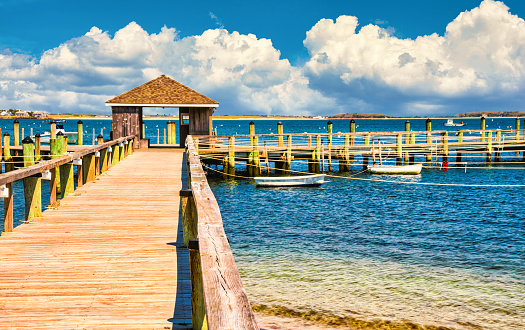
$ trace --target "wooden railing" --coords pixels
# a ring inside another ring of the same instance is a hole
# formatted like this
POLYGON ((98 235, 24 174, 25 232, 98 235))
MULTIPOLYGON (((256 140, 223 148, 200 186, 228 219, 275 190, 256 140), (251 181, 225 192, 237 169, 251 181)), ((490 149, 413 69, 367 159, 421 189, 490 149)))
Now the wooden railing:
MULTIPOLYGON (((67 141, 51 145, 51 160, 39 161, 41 157, 38 152, 40 145, 34 146, 32 139, 23 141, 23 162, 26 167, 14 170, 14 162, 9 149, 9 143, 4 144, 4 160, 7 173, 0 174, 0 193, 4 200, 4 232, 11 232, 13 228, 13 182, 23 179, 25 203, 25 221, 42 215, 41 182, 42 178, 50 180, 50 206, 55 206, 57 202, 57 182, 60 181, 60 198, 63 198, 74 191, 73 165, 78 167, 77 187, 94 180, 98 175, 117 163, 133 151, 133 142, 134 136, 128 136, 104 143, 100 137, 97 145, 87 146, 82 150, 67 154, 67 141), (57 175, 61 178, 57 181, 57 175)), ((60 136, 57 136, 57 141, 60 141, 60 136)))
POLYGON ((255 317, 237 269, 231 249, 223 227, 222 219, 218 204, 209 186, 196 149, 192 137, 188 136, 186 141, 187 153, 188 185, 192 190, 181 191, 181 200, 184 234, 184 241, 190 251, 190 255, 192 286, 192 313, 193 329, 231 329, 246 330, 259 329, 255 321, 255 317))

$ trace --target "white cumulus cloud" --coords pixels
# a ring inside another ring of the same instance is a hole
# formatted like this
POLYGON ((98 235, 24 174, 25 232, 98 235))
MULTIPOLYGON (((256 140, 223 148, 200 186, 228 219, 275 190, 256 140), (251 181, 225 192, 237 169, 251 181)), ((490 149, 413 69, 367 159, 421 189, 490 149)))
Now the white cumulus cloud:
POLYGON ((314 87, 325 95, 335 95, 342 102, 345 95, 362 99, 370 108, 384 110, 387 104, 406 114, 409 104, 420 104, 421 98, 430 98, 434 104, 419 109, 442 109, 441 105, 456 102, 458 106, 467 100, 471 102, 473 98, 492 98, 496 95, 516 93, 523 90, 525 78, 525 23, 523 19, 509 13, 509 9, 502 2, 485 0, 475 9, 462 13, 448 25, 444 37, 434 34, 413 39, 399 39, 377 25, 367 25, 357 31, 357 17, 342 16, 335 20, 321 20, 308 32, 304 44, 308 49, 311 56, 305 67, 305 73, 314 87), (330 90, 323 88, 328 85, 330 90))
POLYGON ((0 51, 0 108, 97 113, 109 113, 103 102, 160 75, 165 74, 220 102, 219 114, 323 114, 365 112, 377 112, 391 114, 443 114, 485 109, 516 110, 525 103, 525 22, 500 1, 484 0, 478 7, 460 14, 447 26, 445 35, 434 34, 410 39, 402 39, 393 35, 393 27, 386 30, 373 23, 360 28, 357 17, 342 15, 335 20, 323 18, 309 30, 303 43, 310 55, 304 66, 292 66, 273 45, 270 39, 228 31, 222 28, 208 30, 199 35, 180 38, 176 29, 164 27, 157 33, 149 33, 133 21, 112 35, 95 27, 82 36, 66 41, 58 47, 47 50, 39 58, 4 50, 0 51))

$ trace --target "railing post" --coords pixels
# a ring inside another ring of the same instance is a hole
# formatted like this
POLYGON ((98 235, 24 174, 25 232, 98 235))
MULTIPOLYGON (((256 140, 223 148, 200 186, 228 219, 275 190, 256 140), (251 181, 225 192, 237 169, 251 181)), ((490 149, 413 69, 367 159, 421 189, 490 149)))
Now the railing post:
POLYGON ((489 131, 487 134, 487 148, 486 146, 487 153, 486 158, 486 162, 492 162, 492 131, 489 131))
POLYGON ((316 143, 315 156, 314 167, 315 165, 314 172, 316 173, 320 173, 321 171, 321 137, 320 135, 316 135, 316 143))
MULTIPOLYGON (((363 168, 364 170, 368 169, 369 159, 370 157, 366 155, 363 152, 363 168)), ((370 145, 371 133, 370 135, 369 133, 364 136, 364 144, 365 146, 369 146, 370 145)))
MULTIPOLYGON (((519 141, 520 139, 520 121, 519 117, 516 117, 515 120, 515 137, 516 141, 519 141)), ((520 151, 516 152, 516 156, 520 156, 520 151)))
POLYGON ((180 194, 180 198, 182 218, 183 232, 184 246, 188 247, 188 243, 190 239, 194 239, 198 237, 197 226, 197 221, 198 221, 194 198, 191 189, 181 190, 179 194, 180 194))
POLYGON ((429 117, 426 121, 426 132, 427 130, 426 137, 426 142, 428 145, 429 152, 426 157, 426 161, 430 164, 432 161, 432 157, 431 153, 432 147, 431 125, 431 120, 429 117))
POLYGON ((332 139, 333 127, 333 123, 329 120, 327 123, 327 130, 328 142, 328 146, 331 147, 332 145, 332 139))
POLYGON ((171 144, 175 145, 176 143, 176 121, 172 121, 171 124, 172 127, 171 128, 172 135, 171 136, 171 144))
MULTIPOLYGON (((54 138, 50 138, 50 156, 52 160, 61 156, 61 150, 62 150, 59 139, 54 138)), ((54 190, 55 195, 61 193, 60 174, 60 166, 58 166, 54 168, 55 172, 56 176, 55 174, 54 181, 52 177, 53 184, 52 182, 52 187, 54 186, 55 192, 54 190)))
POLYGON ((86 183, 94 181, 96 176, 96 159, 95 154, 88 154, 90 155, 85 155, 82 160, 82 166, 83 182, 86 183))
MULTIPOLYGON (((69 164, 64 164, 60 166, 59 170, 60 176, 60 183, 61 199, 65 198, 69 194, 74 192, 74 180, 73 167, 72 163, 67 163, 69 164)), ((59 157, 65 153, 67 149, 67 141, 64 136, 62 132, 58 132, 57 135, 57 140, 60 147, 60 153, 59 157)))
POLYGON ((133 153, 133 149, 134 151, 133 147, 134 143, 134 139, 130 139, 132 140, 129 140, 128 147, 128 155, 134 154, 133 153))
POLYGON ((112 154, 112 158, 111 165, 113 166, 117 164, 118 164, 119 160, 120 153, 119 146, 120 145, 117 144, 113 145, 112 154))
MULTIPOLYGON (((411 121, 407 120, 405 122, 405 130, 406 134, 405 135, 404 144, 407 145, 410 143, 410 122, 411 121)), ((407 151, 405 151, 404 156, 404 160, 407 165, 409 162, 409 152, 407 151)))
MULTIPOLYGON (((410 136, 410 141, 409 141, 411 145, 415 145, 416 141, 415 140, 416 138, 415 133, 411 133, 410 136)), ((413 165, 414 164, 414 160, 415 156, 413 152, 412 154, 409 154, 409 165, 413 165)), ((408 155, 408 152, 407 153, 408 155)))
POLYGON ((283 170, 286 170, 287 173, 290 173, 291 168, 292 156, 292 135, 288 135, 287 138, 287 147, 285 155, 285 166, 282 167, 284 167, 283 170))
POLYGON ((4 232, 12 232, 13 230, 13 184, 13 182, 6 183, 6 188, 8 193, 7 197, 4 198, 4 232))
POLYGON ((4 149, 3 147, 4 157, 5 171, 6 173, 14 170, 14 166, 13 159, 11 155, 10 146, 10 136, 8 132, 4 133, 4 149))
POLYGON ((104 173, 108 170, 108 152, 109 154, 108 148, 105 148, 100 150, 100 158, 101 168, 101 172, 104 173))
POLYGON ((402 134, 397 134, 396 141, 396 165, 402 165, 403 154, 402 153, 402 134))
POLYGON ((260 175, 261 171, 260 161, 259 152, 259 137, 255 135, 254 139, 253 154, 254 152, 253 161, 255 170, 254 173, 256 175, 260 175))
POLYGON ((486 129, 486 120, 484 116, 481 116, 480 121, 480 129, 482 130, 481 135, 481 142, 485 142, 485 134, 484 130, 486 129))
POLYGON ((449 149, 448 136, 448 132, 444 132, 443 134, 442 132, 443 151, 443 161, 448 161, 449 149))
MULTIPOLYGON (((459 144, 456 148, 456 150, 460 149, 462 147, 461 144, 462 142, 463 144, 463 131, 458 131, 458 144, 459 144)), ((458 164, 462 162, 462 153, 456 151, 456 163, 458 164)))
POLYGON ((349 152, 350 138, 349 134, 345 134, 344 137, 344 145, 343 149, 342 158, 339 162, 339 171, 342 172, 349 171, 349 152))
POLYGON ((203 284, 201 260, 200 256, 198 239, 190 239, 188 246, 190 257, 191 288, 192 314, 192 329, 197 330, 208 330, 206 315, 203 284))
POLYGON ((235 172, 235 138, 231 136, 229 137, 228 148, 227 167, 227 171, 226 173, 230 174, 234 174, 235 172))
POLYGON ((125 146, 122 142, 118 144, 119 146, 120 152, 119 159, 122 160, 124 159, 125 155, 125 146))
MULTIPOLYGON (((32 176, 23 178, 24 195, 25 203, 25 220, 28 221, 35 217, 42 217, 41 186, 41 176, 32 176)), ((27 137, 22 141, 23 145, 23 149, 24 167, 34 165, 34 148, 33 141, 30 137, 27 137)))
POLYGON ((79 160, 80 160, 80 165, 76 165, 77 167, 77 188, 80 187, 82 187, 84 182, 84 169, 83 165, 84 161, 82 156, 79 160))
MULTIPOLYGON (((500 162, 501 158, 501 151, 500 153, 501 147, 501 129, 498 129, 496 132, 497 152, 496 150, 495 155, 495 160, 496 162, 500 162)), ((519 153, 518 154, 519 156, 519 153)))

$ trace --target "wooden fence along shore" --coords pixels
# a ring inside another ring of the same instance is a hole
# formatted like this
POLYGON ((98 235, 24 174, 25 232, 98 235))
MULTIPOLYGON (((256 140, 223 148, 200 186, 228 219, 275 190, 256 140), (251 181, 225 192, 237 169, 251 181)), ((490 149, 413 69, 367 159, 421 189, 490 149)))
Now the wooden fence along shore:
MULTIPOLYGON (((362 165, 363 170, 373 163, 395 165, 422 163, 429 167, 436 166, 441 167, 444 163, 451 168, 457 167, 462 168, 476 164, 485 163, 493 165, 500 164, 520 164, 525 162, 525 130, 519 128, 519 119, 516 119, 516 129, 502 130, 466 130, 448 131, 431 129, 431 119, 426 122, 426 131, 410 131, 410 121, 405 122, 405 130, 395 132, 355 132, 355 121, 350 121, 350 133, 332 133, 332 122, 327 122, 327 133, 319 134, 306 133, 284 134, 282 122, 277 123, 277 134, 255 134, 255 125, 251 121, 248 135, 222 135, 196 138, 195 143, 202 160, 205 164, 222 165, 225 175, 234 175, 236 164, 245 163, 250 176, 256 176, 273 169, 278 173, 289 173, 293 161, 308 161, 308 172, 317 173, 335 170, 337 165, 340 172, 349 171, 351 166, 362 165)), ((481 126, 485 128, 485 121, 482 117, 481 126)))

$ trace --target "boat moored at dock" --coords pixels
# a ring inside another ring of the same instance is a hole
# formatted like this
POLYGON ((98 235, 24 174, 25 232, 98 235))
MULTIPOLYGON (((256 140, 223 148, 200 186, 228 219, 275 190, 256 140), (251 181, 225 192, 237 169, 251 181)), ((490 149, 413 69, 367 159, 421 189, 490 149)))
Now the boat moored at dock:
POLYGON ((301 186, 319 186, 324 182, 325 174, 318 174, 314 175, 299 176, 281 177, 254 177, 257 186, 272 187, 278 187, 301 186))
POLYGON ((369 166, 368 171, 373 174, 384 174, 405 175, 419 175, 422 169, 422 164, 412 164, 414 165, 394 166, 369 166))

